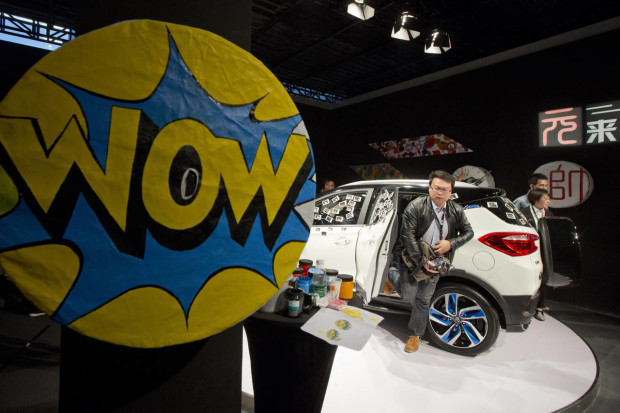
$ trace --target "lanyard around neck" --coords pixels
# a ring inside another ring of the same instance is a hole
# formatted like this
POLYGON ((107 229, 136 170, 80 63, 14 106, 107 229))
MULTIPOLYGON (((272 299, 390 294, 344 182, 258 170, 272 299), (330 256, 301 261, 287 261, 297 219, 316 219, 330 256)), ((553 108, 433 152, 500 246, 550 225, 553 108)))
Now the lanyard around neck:
POLYGON ((441 240, 445 239, 443 237, 443 225, 445 221, 446 210, 444 206, 444 213, 443 211, 441 222, 438 218, 437 215, 438 214, 433 211, 434 215, 434 220, 439 230, 439 239, 441 240))

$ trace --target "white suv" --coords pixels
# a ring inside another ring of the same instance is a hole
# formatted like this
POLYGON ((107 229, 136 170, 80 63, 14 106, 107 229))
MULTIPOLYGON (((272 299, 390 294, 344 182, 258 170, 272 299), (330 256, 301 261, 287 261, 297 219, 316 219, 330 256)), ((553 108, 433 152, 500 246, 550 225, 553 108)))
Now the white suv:
MULTIPOLYGON (((474 231, 474 237, 456 251, 450 274, 440 279, 431 302, 427 338, 442 349, 464 355, 476 355, 490 348, 496 340, 502 326, 509 331, 524 331, 530 323, 537 300, 543 274, 543 260, 546 274, 553 274, 553 261, 549 245, 541 252, 541 242, 549 244, 549 225, 543 223, 540 236, 505 196, 505 192, 498 188, 480 188, 471 184, 457 182, 453 191, 453 199, 465 207, 465 213, 474 231)), ((384 289, 393 248, 399 236, 400 215, 408 203, 416 197, 428 194, 428 180, 384 180, 355 182, 320 195, 315 202, 313 224, 308 242, 300 258, 324 260, 325 266, 354 276, 357 291, 365 307, 381 311, 396 312, 411 311, 411 297, 400 297, 397 293, 386 294, 384 289)), ((579 248, 574 226, 570 220, 558 219, 567 233, 574 233, 573 240, 579 248)))

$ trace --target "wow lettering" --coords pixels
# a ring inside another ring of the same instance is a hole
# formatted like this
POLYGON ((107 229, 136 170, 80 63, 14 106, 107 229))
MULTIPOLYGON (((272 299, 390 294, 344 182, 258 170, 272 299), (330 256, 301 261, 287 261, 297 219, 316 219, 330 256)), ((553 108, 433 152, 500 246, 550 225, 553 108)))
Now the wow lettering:
POLYGON ((254 57, 217 35, 195 28, 148 20, 118 23, 81 36, 38 61, 0 102, 0 268, 34 304, 59 323, 88 336, 113 343, 143 348, 168 346, 206 338, 240 322, 259 308, 281 287, 296 264, 308 236, 315 190, 315 171, 308 134, 298 111, 280 82, 254 57), (231 307, 225 303, 233 291, 246 297, 231 307))
POLYGON ((215 137, 207 126, 195 120, 183 119, 170 123, 160 130, 141 110, 113 107, 110 122, 109 142, 105 168, 99 164, 76 118, 72 117, 59 137, 50 143, 41 135, 35 119, 0 119, 0 142, 4 150, 3 158, 10 161, 9 171, 17 178, 26 201, 52 237, 62 237, 78 195, 82 193, 119 249, 126 253, 140 256, 143 252, 145 229, 149 229, 159 243, 173 249, 188 249, 200 244, 210 233, 225 210, 233 239, 243 245, 247 236, 246 224, 251 224, 258 214, 261 218, 266 244, 272 244, 293 205, 295 195, 303 184, 312 165, 305 136, 291 134, 276 172, 271 161, 266 135, 262 136, 251 168, 247 167, 239 141, 215 137), (22 137, 18 140, 9 138, 15 134, 22 137), (282 187, 292 189, 288 193, 281 191, 282 187))

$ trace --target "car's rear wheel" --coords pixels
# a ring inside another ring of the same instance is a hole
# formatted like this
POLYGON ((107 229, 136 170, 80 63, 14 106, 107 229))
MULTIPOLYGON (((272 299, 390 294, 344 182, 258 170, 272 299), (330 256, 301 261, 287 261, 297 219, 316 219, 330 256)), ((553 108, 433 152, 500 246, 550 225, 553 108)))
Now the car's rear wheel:
POLYGON ((488 350, 496 341, 501 327, 497 312, 485 297, 469 286, 454 284, 447 284, 438 287, 432 298, 429 313, 429 322, 427 328, 427 338, 433 343, 444 350, 461 355, 474 356, 488 350))

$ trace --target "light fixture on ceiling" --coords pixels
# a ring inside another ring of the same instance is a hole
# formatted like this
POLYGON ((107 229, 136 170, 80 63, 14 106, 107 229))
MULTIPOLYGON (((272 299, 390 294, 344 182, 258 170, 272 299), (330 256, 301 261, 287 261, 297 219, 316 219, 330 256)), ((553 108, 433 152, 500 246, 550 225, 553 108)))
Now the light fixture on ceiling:
POLYGON ((431 34, 426 40, 425 45, 425 53, 440 54, 446 52, 451 49, 451 44, 449 34, 438 30, 434 30, 431 34))
POLYGON ((391 37, 407 41, 417 38, 420 34, 419 27, 419 22, 417 18, 413 14, 408 11, 403 11, 400 18, 397 20, 395 22, 392 29, 391 37))
POLYGON ((347 12, 352 15, 362 20, 368 20, 374 16, 375 9, 369 5, 365 4, 365 0, 354 0, 348 4, 347 12))

